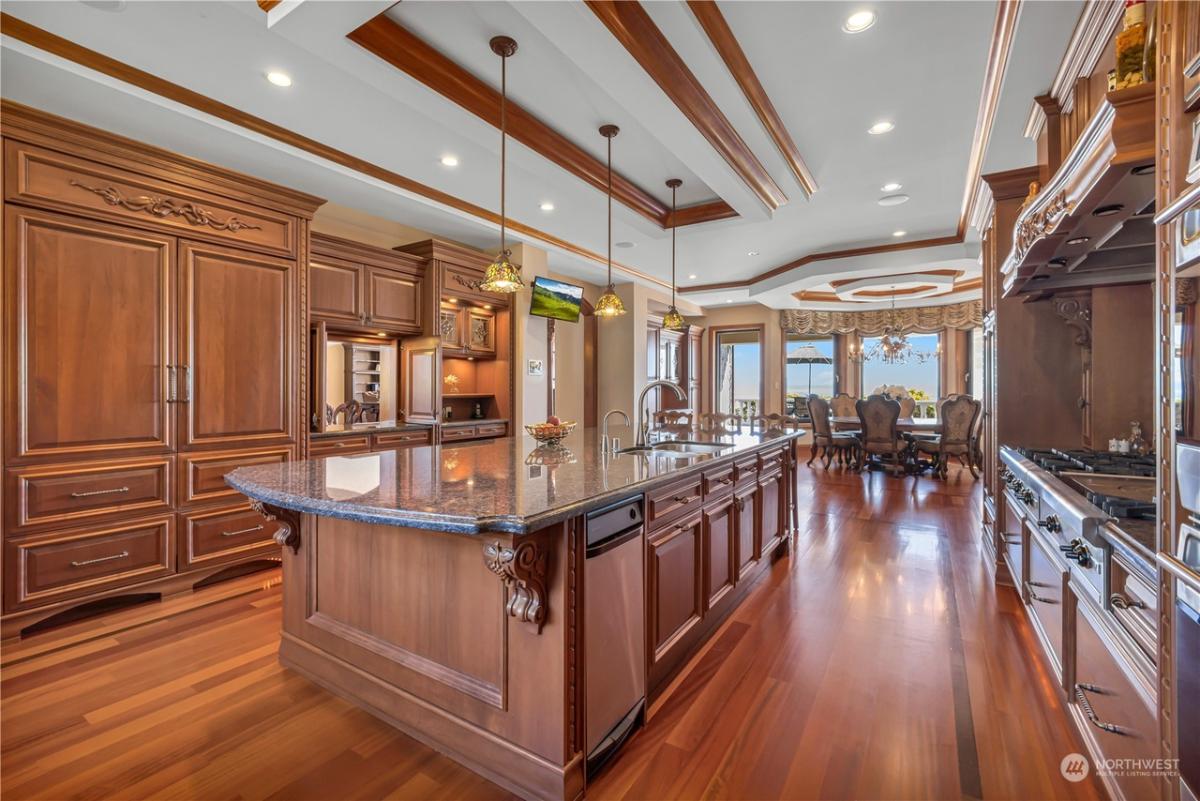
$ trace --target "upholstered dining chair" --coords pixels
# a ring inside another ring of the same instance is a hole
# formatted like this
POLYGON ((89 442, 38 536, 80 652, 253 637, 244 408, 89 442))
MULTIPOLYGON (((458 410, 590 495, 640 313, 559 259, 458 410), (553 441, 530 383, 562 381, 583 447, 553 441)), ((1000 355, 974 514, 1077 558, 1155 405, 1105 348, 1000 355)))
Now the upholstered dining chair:
POLYGON ((700 430, 707 433, 742 433, 742 419, 739 415, 719 413, 706 413, 700 416, 700 430))
POLYGON ((853 417, 857 415, 856 404, 857 400, 845 392, 836 394, 828 403, 831 408, 834 417, 853 417))
POLYGON ((854 463, 858 444, 857 436, 853 434, 832 432, 829 410, 829 402, 817 395, 810 395, 807 400, 807 404, 813 428, 813 438, 808 466, 821 454, 825 468, 829 468, 835 458, 842 465, 854 463))
POLYGON ((893 460, 893 473, 899 474, 904 468, 903 455, 908 451, 909 443, 898 434, 897 425, 901 408, 899 402, 882 395, 872 395, 865 399, 857 401, 856 408, 862 429, 858 436, 859 460, 859 470, 863 467, 867 458, 872 455, 883 456, 890 455, 893 460))
POLYGON ((976 422, 980 415, 982 405, 979 401, 965 394, 948 398, 942 405, 941 432, 935 439, 917 441, 916 446, 919 453, 933 456, 935 473, 944 479, 948 475, 949 457, 957 457, 962 464, 970 469, 973 479, 978 477, 975 455, 975 440, 976 422))
POLYGON ((905 418, 911 418, 915 412, 916 406, 916 400, 910 397, 906 397, 904 398, 899 398, 898 401, 900 405, 900 417, 905 418))
POLYGON ((776 413, 766 415, 758 415, 749 419, 750 433, 776 431, 799 430, 805 422, 798 417, 776 413))

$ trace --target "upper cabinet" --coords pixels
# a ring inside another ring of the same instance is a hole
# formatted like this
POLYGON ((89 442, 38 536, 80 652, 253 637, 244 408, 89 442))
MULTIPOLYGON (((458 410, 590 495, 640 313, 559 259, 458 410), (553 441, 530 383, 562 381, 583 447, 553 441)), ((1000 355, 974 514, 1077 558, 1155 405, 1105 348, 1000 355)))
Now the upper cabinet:
POLYGON ((406 254, 314 233, 309 267, 310 319, 324 321, 353 329, 366 329, 402 334, 422 333, 429 298, 425 289, 425 265, 422 259, 406 254))

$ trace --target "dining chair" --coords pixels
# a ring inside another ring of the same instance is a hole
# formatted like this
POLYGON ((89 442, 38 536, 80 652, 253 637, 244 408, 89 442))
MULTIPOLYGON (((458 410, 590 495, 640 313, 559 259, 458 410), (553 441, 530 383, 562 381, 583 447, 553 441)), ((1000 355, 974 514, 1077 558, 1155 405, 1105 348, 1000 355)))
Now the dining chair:
POLYGON ((944 479, 948 476, 949 459, 956 456, 964 466, 969 467, 973 478, 978 478, 975 455, 975 438, 976 422, 981 415, 981 402, 966 395, 957 395, 946 400, 942 405, 941 432, 935 439, 916 441, 917 452, 933 456, 935 474, 944 479))
POLYGON ((910 397, 906 397, 904 398, 899 398, 898 401, 900 405, 900 417, 907 418, 911 418, 913 415, 916 408, 916 400, 910 397))
POLYGON ((857 415, 856 406, 857 400, 848 394, 843 392, 836 395, 829 401, 829 405, 832 409, 833 416, 838 417, 853 417, 857 415))
POLYGON ((857 436, 853 434, 832 432, 829 410, 829 402, 817 395, 810 395, 807 400, 807 404, 813 428, 813 441, 807 467, 823 452, 824 467, 828 469, 836 457, 840 466, 855 463, 858 444, 857 436))
POLYGON ((655 412, 652 418, 653 429, 657 431, 678 434, 688 434, 694 429, 694 416, 692 412, 687 410, 667 410, 655 412))
POLYGON ((860 470, 865 466, 865 461, 872 455, 883 456, 890 455, 893 460, 893 473, 898 474, 904 469, 903 456, 909 451, 909 443, 898 434, 897 423, 900 416, 900 403, 883 395, 873 395, 856 402, 856 409, 862 429, 858 437, 858 466, 860 470))
POLYGON ((354 424, 362 421, 363 407, 357 400, 351 400, 337 406, 330 411, 327 403, 327 423, 335 423, 339 415, 343 415, 343 422, 346 424, 354 424))
POLYGON ((742 418, 736 414, 714 413, 705 413, 700 416, 700 430, 707 433, 735 433, 740 434, 742 430, 742 418))

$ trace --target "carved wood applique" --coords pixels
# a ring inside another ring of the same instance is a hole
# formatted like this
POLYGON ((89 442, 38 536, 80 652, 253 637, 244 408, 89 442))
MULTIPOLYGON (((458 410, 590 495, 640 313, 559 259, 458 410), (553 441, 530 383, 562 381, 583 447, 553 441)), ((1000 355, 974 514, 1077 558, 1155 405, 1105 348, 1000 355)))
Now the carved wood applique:
POLYGON ((452 275, 453 280, 460 285, 468 289, 475 291, 482 291, 483 279, 469 279, 459 274, 456 273, 452 275))
POLYGON ((1012 260, 1020 262, 1034 243, 1054 230, 1065 216, 1069 215, 1073 206, 1067 199, 1066 190, 1059 190, 1044 207, 1033 212, 1018 222, 1014 237, 1012 260))
POLYGON ((296 511, 267 504, 255 499, 250 499, 250 507, 258 512, 269 522, 276 522, 280 524, 273 536, 274 541, 282 547, 291 547, 294 553, 298 553, 301 542, 300 527, 301 513, 296 511))
POLYGON ((1070 327, 1076 330, 1075 343, 1083 347, 1090 348, 1092 336, 1091 311, 1090 306, 1078 297, 1063 297, 1054 299, 1055 313, 1070 327))
POLYGON ((261 226, 248 223, 233 215, 223 221, 218 219, 209 211, 192 203, 181 203, 169 198, 163 198, 147 195, 142 195, 126 198, 114 187, 93 187, 71 179, 70 184, 98 195, 109 205, 122 207, 129 210, 144 212, 159 218, 178 216, 195 226, 207 226, 215 230, 235 233, 245 230, 260 230, 261 226))
POLYGON ((548 610, 548 595, 546 580, 548 571, 549 555, 536 541, 523 541, 510 548, 496 542, 487 544, 484 549, 484 561, 488 568, 501 578, 509 593, 506 609, 507 613, 521 622, 532 624, 540 635, 548 610))

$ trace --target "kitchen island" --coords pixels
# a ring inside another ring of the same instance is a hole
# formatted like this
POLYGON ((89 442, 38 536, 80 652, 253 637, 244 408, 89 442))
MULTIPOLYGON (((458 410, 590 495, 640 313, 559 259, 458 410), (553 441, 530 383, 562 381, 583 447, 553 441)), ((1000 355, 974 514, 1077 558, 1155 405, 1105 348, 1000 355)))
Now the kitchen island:
MULTIPOLYGON (((556 447, 541 446, 528 436, 449 446, 428 446, 239 469, 225 479, 254 500, 277 526, 283 553, 283 628, 279 657, 284 664, 525 798, 572 799, 582 795, 586 781, 642 722, 645 708, 735 607, 776 556, 786 552, 795 519, 794 474, 797 431, 730 436, 697 435, 635 452, 603 454, 596 429, 576 431, 556 447)), ((632 430, 613 431, 630 443, 632 430)))

